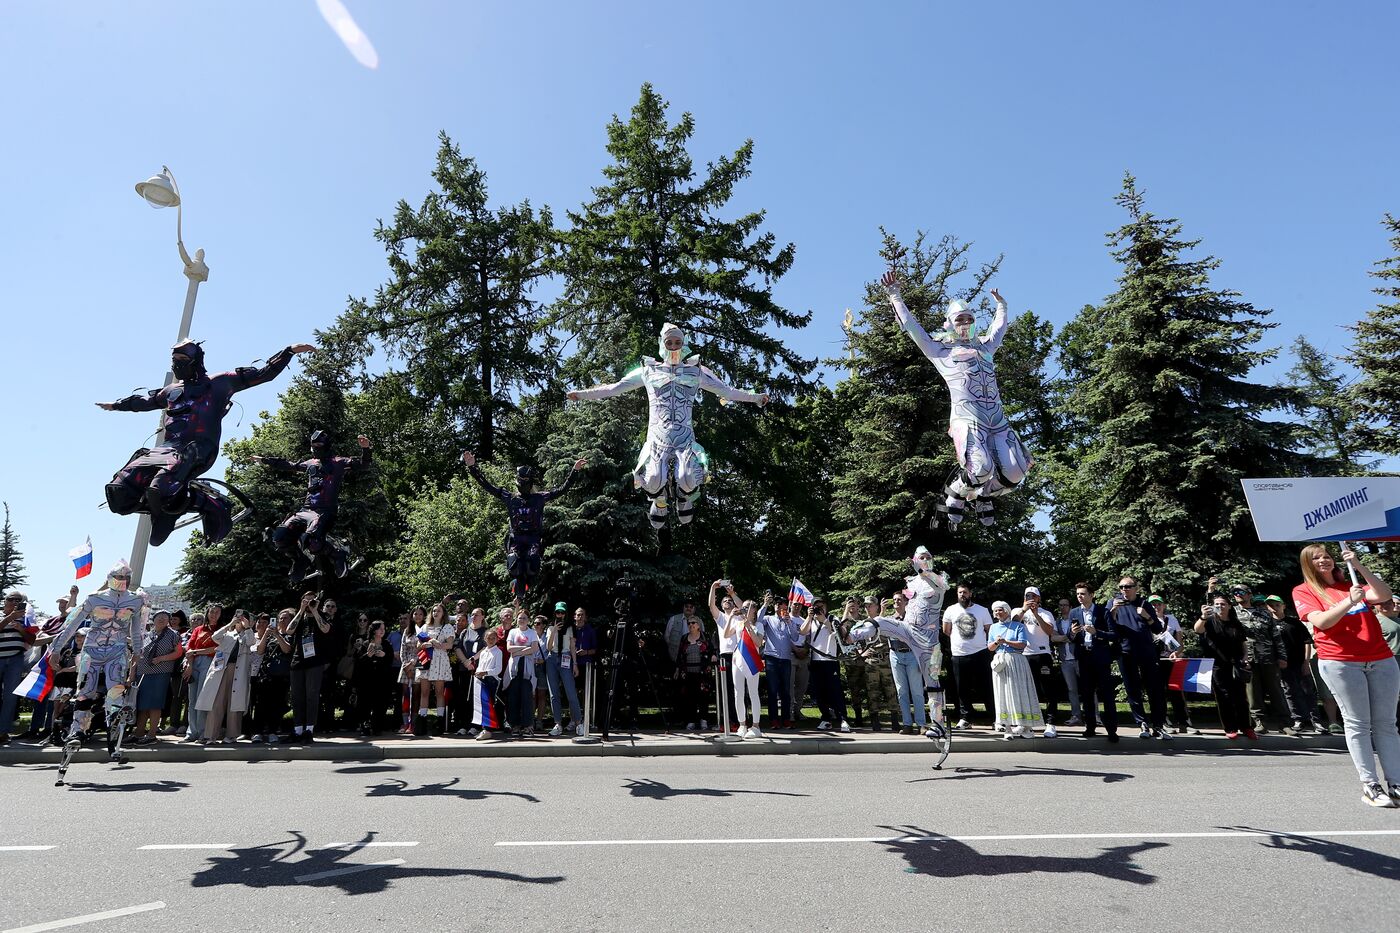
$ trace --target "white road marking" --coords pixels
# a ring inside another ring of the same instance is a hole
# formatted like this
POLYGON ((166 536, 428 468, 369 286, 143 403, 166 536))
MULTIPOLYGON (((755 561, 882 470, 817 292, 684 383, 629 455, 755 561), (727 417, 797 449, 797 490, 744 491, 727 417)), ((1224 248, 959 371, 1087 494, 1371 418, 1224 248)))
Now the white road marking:
POLYGON ((295 876, 294 880, 298 883, 303 883, 355 873, 373 868, 394 866, 404 864, 405 859, 393 859, 382 861, 356 865, 351 865, 325 871, 299 876, 295 876))
POLYGON ((349 843, 337 842, 329 843, 323 846, 315 847, 316 850, 344 849, 351 850, 362 848, 375 847, 387 848, 394 847, 414 847, 418 845, 418 841, 372 841, 360 843, 349 843))
POLYGON ((229 843, 217 843, 215 844, 152 844, 139 847, 138 851, 155 850, 227 850, 235 848, 235 844, 229 843))
POLYGON ((53 845, 7 845, 5 846, 0 846, 0 852, 11 851, 48 851, 57 847, 53 845))
POLYGON ((166 903, 157 901, 125 908, 116 909, 70 918, 11 928, 0 933, 38 933, 99 921, 166 908, 166 903))
POLYGON ((1001 841, 1082 840, 1243 838, 1296 837, 1326 838, 1360 836, 1400 836, 1400 829, 1378 830, 1265 831, 1261 830, 1246 830, 1182 832, 1093 833, 1015 834, 927 836, 921 835, 866 837, 732 838, 586 840, 542 840, 498 841, 496 847, 572 847, 627 846, 743 845, 937 842, 944 839, 959 842, 1001 841))

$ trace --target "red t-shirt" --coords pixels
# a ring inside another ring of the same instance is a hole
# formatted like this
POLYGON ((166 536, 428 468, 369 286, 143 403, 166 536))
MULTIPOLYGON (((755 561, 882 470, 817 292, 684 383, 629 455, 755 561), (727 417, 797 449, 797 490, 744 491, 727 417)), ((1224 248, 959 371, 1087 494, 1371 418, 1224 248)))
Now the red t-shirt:
POLYGON ((212 637, 212 629, 202 624, 195 627, 192 632, 188 643, 186 647, 187 651, 217 647, 212 637))
MULTIPOLYGON (((1326 630, 1313 629, 1313 637, 1319 659, 1358 662, 1380 661, 1393 657, 1372 607, 1362 602, 1326 630)), ((1339 603, 1347 603, 1350 599, 1349 587, 1335 583, 1326 588, 1327 600, 1322 599, 1310 585, 1304 583, 1294 588, 1292 596, 1300 619, 1307 623, 1310 614, 1324 611, 1339 603)))

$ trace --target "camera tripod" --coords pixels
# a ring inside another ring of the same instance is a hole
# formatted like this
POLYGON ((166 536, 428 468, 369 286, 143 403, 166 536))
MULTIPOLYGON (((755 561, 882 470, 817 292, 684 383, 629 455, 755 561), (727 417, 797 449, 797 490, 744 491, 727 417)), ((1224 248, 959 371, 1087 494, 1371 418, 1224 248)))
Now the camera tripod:
MULTIPOLYGON (((614 586, 619 595, 613 604, 617 617, 614 625, 612 651, 608 661, 610 666, 609 677, 609 691, 601 726, 601 737, 604 742, 608 741, 614 708, 618 693, 619 676, 626 661, 626 631, 631 624, 633 588, 629 578, 624 575, 614 586)), ((653 700, 661 716, 663 727, 666 731, 670 729, 653 673, 639 656, 636 661, 640 664, 653 700)), ((635 696, 628 693, 633 701, 633 709, 635 714, 635 696)), ((629 687, 635 688, 638 684, 632 683, 629 687)))

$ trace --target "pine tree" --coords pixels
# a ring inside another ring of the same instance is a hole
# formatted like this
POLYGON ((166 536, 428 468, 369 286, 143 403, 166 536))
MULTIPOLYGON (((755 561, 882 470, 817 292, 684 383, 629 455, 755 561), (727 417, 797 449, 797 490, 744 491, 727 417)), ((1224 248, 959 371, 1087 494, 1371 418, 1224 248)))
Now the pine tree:
POLYGON ((1361 475, 1374 468, 1378 462, 1366 458, 1364 431, 1350 388, 1338 369, 1337 360, 1315 346, 1304 336, 1298 336, 1291 349, 1296 361, 1287 374, 1284 384, 1296 390, 1296 397, 1288 406, 1295 416, 1301 438, 1307 450, 1325 464, 1321 469, 1332 475, 1361 475))
POLYGON ((1367 448, 1389 456, 1400 455, 1400 352, 1400 219, 1386 213, 1383 223, 1389 234, 1394 255, 1377 263, 1378 268, 1370 273, 1381 282, 1374 290, 1382 301, 1369 311, 1364 319, 1352 328, 1355 338, 1352 356, 1361 373, 1361 378, 1351 386, 1349 396, 1359 415, 1366 423, 1365 443, 1367 448))
POLYGON ((27 584, 27 575, 25 571, 23 557, 19 549, 19 537, 12 527, 9 507, 6 501, 3 505, 5 516, 3 526, 0 526, 0 592, 7 591, 11 588, 27 584))
POLYGON ((1130 174, 1115 200, 1127 211, 1128 221, 1107 239, 1122 269, 1117 290, 1100 305, 1087 307, 1061 334, 1063 414, 1068 418, 1066 432, 1076 445, 1063 486, 1055 490, 1054 528, 1088 548, 1089 562, 1107 581, 1126 571, 1139 575, 1144 586, 1173 598, 1199 597, 1204 580, 1214 572, 1231 581, 1282 583, 1296 574, 1296 550, 1290 546, 1259 543, 1239 484, 1243 477, 1306 475, 1319 463, 1301 452, 1295 425, 1270 417, 1297 400, 1291 389, 1249 381, 1252 372, 1277 354, 1258 345, 1272 322, 1235 292, 1211 287, 1210 275, 1220 264, 1214 257, 1189 257, 1200 241, 1182 240, 1180 223, 1150 214, 1130 174))

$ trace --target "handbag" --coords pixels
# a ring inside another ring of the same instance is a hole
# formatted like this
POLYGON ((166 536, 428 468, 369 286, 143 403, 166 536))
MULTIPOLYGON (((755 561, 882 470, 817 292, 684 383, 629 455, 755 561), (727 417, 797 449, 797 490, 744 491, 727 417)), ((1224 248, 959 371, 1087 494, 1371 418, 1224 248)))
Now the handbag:
POLYGON ((998 651, 994 653, 991 663, 991 670, 995 672, 1005 672, 1009 666, 1009 661, 1008 652, 1004 651, 998 651))

